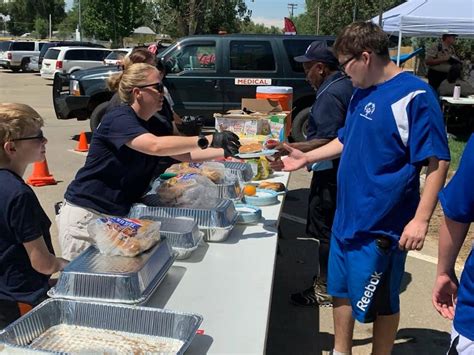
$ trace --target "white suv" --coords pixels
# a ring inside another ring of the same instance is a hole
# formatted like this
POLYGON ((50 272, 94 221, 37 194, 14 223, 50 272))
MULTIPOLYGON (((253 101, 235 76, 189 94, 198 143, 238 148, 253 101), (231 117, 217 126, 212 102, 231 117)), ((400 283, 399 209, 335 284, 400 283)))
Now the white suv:
POLYGON ((41 68, 41 76, 46 79, 54 79, 55 73, 69 74, 75 71, 104 65, 103 60, 112 50, 101 48, 79 47, 73 46, 75 47, 55 47, 49 48, 44 57, 41 68))

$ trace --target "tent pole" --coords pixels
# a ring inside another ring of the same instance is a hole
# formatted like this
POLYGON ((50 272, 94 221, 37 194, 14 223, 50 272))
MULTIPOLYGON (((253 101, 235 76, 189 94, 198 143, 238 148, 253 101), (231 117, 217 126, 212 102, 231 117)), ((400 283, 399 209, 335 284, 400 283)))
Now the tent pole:
POLYGON ((401 65, 400 64, 401 45, 402 43, 402 36, 401 23, 400 25, 398 41, 397 59, 397 66, 401 65))

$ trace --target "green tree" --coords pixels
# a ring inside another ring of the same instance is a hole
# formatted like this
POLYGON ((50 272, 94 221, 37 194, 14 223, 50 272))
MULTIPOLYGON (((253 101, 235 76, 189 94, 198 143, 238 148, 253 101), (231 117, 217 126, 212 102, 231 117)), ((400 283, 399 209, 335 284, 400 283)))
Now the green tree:
POLYGON ((51 15, 53 28, 56 28, 65 16, 64 6, 65 6, 64 0, 15 0, 15 1, 8 3, 8 12, 11 18, 8 24, 9 31, 14 35, 19 35, 25 32, 33 32, 35 28, 35 22, 36 18, 40 18, 48 22, 49 20, 49 15, 51 15))
MULTIPOLYGON (((380 0, 306 0, 306 13, 297 16, 293 19, 299 34, 308 34, 337 35, 341 29, 355 20, 360 20, 365 21, 379 14, 379 10, 380 0)), ((383 12, 404 2, 404 0, 383 0, 383 12)))
POLYGON ((244 0, 229 0, 225 1, 213 0, 156 0, 151 2, 147 6, 147 12, 145 22, 157 32, 166 33, 174 37, 180 37, 194 34, 217 33, 222 29, 229 33, 239 32, 241 24, 249 21, 250 15, 244 0))
POLYGON ((241 33, 254 34, 281 34, 283 33, 282 29, 275 27, 276 26, 267 27, 263 24, 260 24, 250 21, 241 25, 241 33))
POLYGON ((49 28, 49 22, 42 18, 37 17, 35 21, 35 32, 37 36, 38 37, 42 39, 46 38, 48 36, 49 28))
POLYGON ((112 40, 113 46, 123 46, 123 37, 129 36, 135 28, 144 24, 144 13, 146 6, 142 0, 81 0, 82 20, 82 26, 83 34, 90 37, 95 37, 101 40, 112 40))

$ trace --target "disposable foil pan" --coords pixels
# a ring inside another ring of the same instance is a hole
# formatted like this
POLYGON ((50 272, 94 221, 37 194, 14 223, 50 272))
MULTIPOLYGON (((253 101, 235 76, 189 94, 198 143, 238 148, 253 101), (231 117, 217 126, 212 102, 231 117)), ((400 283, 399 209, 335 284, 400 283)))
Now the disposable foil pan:
POLYGON ((199 231, 198 224, 192 218, 178 218, 174 219, 143 215, 140 219, 145 219, 159 221, 161 222, 160 233, 161 236, 166 238, 173 251, 176 255, 176 259, 187 259, 192 253, 192 252, 198 248, 199 244, 203 238, 203 233, 199 231))
POLYGON ((249 181, 253 179, 254 174, 250 164, 241 162, 226 162, 228 161, 222 163, 224 164, 226 169, 228 169, 242 181, 249 181))
MULTIPOLYGON (((91 337, 98 330, 104 330, 120 332, 126 336, 144 336, 148 340, 154 341, 163 338, 171 338, 170 340, 183 342, 176 354, 183 354, 190 344, 202 321, 202 316, 195 314, 190 314, 161 309, 124 305, 87 302, 59 299, 50 299, 43 302, 25 315, 0 332, 0 343, 4 345, 7 353, 55 353, 70 354, 71 339, 65 337, 56 339, 56 344, 61 348, 61 352, 46 350, 34 350, 30 344, 37 339, 51 327, 64 325, 90 328, 91 337)), ((110 344, 106 345, 118 348, 107 353, 118 353, 123 352, 119 344, 110 344)), ((104 348, 87 350, 88 353, 104 353, 104 348)))
POLYGON ((163 239, 154 248, 135 257, 113 256, 102 255, 95 247, 91 246, 68 264, 61 274, 56 285, 48 291, 48 295, 53 298, 63 298, 77 300, 137 304, 144 303, 152 294, 166 275, 176 257, 167 240, 163 239))
POLYGON ((141 204, 136 204, 132 206, 128 218, 143 218, 142 216, 149 216, 170 218, 185 217, 191 218, 197 222, 200 230, 204 232, 204 238, 206 241, 217 242, 223 241, 228 237, 234 226, 238 217, 236 210, 232 201, 223 199, 205 199, 199 208, 171 207, 154 207, 141 204))
POLYGON ((239 180, 235 180, 235 181, 227 183, 220 184, 216 184, 218 191, 217 197, 223 199, 241 200, 243 196, 243 191, 241 188, 239 180))

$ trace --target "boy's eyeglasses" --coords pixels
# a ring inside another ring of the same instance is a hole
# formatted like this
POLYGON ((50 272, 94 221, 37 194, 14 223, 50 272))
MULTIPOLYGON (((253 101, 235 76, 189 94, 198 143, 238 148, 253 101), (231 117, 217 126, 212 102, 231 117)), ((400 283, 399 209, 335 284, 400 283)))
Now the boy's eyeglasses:
POLYGON ((356 59, 357 55, 354 55, 352 56, 341 64, 339 66, 340 71, 344 74, 347 75, 346 70, 345 72, 345 68, 352 60, 356 59))
POLYGON ((164 91, 164 87, 162 83, 160 82, 156 83, 150 84, 145 85, 137 86, 137 88, 142 88, 151 87, 158 91, 159 93, 163 93, 164 91))
POLYGON ((45 139, 44 134, 43 136, 43 131, 41 131, 35 136, 22 137, 20 138, 12 139, 12 141, 17 141, 32 140, 37 139, 41 140, 45 139))

